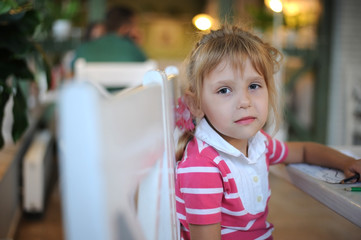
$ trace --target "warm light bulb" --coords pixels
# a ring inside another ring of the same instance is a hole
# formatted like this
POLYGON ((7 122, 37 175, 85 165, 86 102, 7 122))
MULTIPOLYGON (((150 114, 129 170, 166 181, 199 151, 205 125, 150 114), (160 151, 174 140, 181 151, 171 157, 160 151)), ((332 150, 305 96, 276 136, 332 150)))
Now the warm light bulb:
POLYGON ((279 0, 270 0, 269 3, 269 7, 270 7, 272 11, 277 12, 281 12, 282 10, 282 2, 279 0))
POLYGON ((196 28, 203 31, 210 29, 212 26, 212 19, 209 15, 205 14, 197 14, 192 20, 192 21, 196 28))

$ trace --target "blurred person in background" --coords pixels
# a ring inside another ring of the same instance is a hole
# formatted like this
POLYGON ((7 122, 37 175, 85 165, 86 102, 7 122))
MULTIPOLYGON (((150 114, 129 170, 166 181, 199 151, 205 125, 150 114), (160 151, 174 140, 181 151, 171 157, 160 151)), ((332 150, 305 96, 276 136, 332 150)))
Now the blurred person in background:
POLYGON ((104 35, 106 32, 105 24, 102 22, 98 21, 96 22, 91 22, 87 27, 85 30, 82 40, 82 42, 88 42, 88 41, 96 39, 104 35))
MULTIPOLYGON (((94 40, 102 36, 106 33, 105 25, 102 21, 98 21, 96 22, 92 22, 88 24, 83 35, 81 39, 82 43, 88 42, 89 41, 94 40)), ((73 75, 73 62, 75 54, 75 50, 72 50, 65 53, 62 60, 62 65, 64 69, 64 73, 65 79, 70 79, 73 75)))
POLYGON ((140 34, 135 13, 132 9, 124 6, 115 6, 106 13, 105 24, 106 33, 102 36, 96 39, 81 44, 75 51, 75 55, 72 63, 72 67, 74 70, 74 63, 78 58, 82 58, 89 62, 141 62, 147 60, 147 56, 139 46, 140 38, 140 34))

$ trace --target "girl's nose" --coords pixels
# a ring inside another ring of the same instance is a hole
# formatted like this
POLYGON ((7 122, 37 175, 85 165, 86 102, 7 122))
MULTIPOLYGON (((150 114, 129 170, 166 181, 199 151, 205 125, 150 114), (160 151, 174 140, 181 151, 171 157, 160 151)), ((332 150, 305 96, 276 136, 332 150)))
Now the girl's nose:
POLYGON ((249 107, 251 102, 249 93, 247 92, 249 91, 243 91, 243 92, 239 94, 238 103, 238 108, 247 108, 249 107))

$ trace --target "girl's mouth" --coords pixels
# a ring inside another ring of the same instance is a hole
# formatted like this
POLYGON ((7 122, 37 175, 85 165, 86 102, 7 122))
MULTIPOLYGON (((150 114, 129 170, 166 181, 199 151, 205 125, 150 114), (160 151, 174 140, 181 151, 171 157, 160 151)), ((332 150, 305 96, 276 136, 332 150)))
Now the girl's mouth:
POLYGON ((252 123, 256 118, 255 117, 247 116, 249 117, 245 117, 240 119, 235 122, 238 124, 243 125, 247 125, 252 123))

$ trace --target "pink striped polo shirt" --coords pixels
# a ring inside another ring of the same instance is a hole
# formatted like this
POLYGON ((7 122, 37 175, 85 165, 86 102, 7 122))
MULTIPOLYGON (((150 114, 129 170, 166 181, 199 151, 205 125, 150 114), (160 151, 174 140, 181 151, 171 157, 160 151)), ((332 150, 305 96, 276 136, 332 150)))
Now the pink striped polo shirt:
POLYGON ((227 142, 203 119, 198 126, 194 137, 187 145, 183 158, 177 165, 176 182, 176 201, 177 215, 180 222, 182 239, 190 239, 189 228, 188 224, 204 225, 208 224, 221 223, 221 231, 222 239, 272 239, 273 225, 267 222, 268 211, 267 206, 270 195, 268 180, 269 165, 283 162, 288 153, 288 147, 282 142, 271 138, 267 133, 260 131, 249 141, 248 152, 248 158, 227 142))

